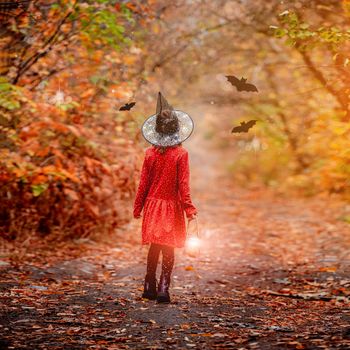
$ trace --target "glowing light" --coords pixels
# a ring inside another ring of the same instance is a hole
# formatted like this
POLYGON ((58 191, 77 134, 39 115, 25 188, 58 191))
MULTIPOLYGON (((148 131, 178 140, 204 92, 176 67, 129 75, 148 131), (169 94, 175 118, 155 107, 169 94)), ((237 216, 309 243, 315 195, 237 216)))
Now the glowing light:
POLYGON ((196 248, 200 246, 201 242, 199 238, 197 237, 190 237, 188 240, 188 247, 191 247, 196 248))
POLYGON ((199 254, 201 244, 201 240, 197 237, 189 237, 186 242, 186 252, 189 256, 194 257, 198 256, 199 254))

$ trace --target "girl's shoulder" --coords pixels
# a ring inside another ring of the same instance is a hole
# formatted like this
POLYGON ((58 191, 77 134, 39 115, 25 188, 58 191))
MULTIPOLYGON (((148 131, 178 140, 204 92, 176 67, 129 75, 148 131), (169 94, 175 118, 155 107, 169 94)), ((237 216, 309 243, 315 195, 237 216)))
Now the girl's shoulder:
POLYGON ((188 153, 188 152, 181 144, 179 145, 178 145, 170 147, 170 148, 173 153, 174 154, 178 157, 182 157, 181 156, 188 153))
POLYGON ((180 155, 187 154, 188 152, 186 148, 184 148, 182 144, 178 145, 176 148, 176 152, 180 155))
MULTIPOLYGON (((179 155, 181 155, 189 152, 181 145, 177 145, 175 146, 171 146, 166 149, 166 151, 169 151, 179 155)), ((145 154, 149 156, 159 154, 157 146, 151 145, 145 150, 145 154)))
POLYGON ((153 152, 152 147, 146 147, 148 148, 144 149, 144 159, 146 160, 152 158, 152 157, 154 153, 153 154, 154 150, 153 152))

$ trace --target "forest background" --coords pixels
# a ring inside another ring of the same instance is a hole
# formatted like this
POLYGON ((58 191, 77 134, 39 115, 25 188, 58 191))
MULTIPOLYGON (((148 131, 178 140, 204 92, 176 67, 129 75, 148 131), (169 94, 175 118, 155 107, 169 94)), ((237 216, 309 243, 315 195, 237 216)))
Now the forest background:
MULTIPOLYGON (((171 103, 179 109, 189 110, 194 119, 204 117, 196 113, 197 106, 207 111, 203 136, 212 142, 217 152, 231 154, 224 166, 234 183, 244 187, 269 187, 283 194, 296 192, 301 196, 325 195, 349 200, 350 150, 350 131, 349 90, 350 74, 349 38, 350 2, 346 0, 268 1, 155 1, 82 1, 21 1, 0 1, 0 234, 4 241, 25 240, 33 235, 53 239, 88 237, 103 237, 131 219, 131 203, 136 189, 145 143, 140 132, 143 119, 154 113, 157 91, 162 91, 171 103), (260 93, 237 93, 224 76, 230 74, 246 78, 258 87, 260 93), (231 134, 232 126, 256 118, 257 124, 246 134, 231 134), (136 106, 129 111, 118 111, 121 105, 136 100, 136 106)), ((350 215, 345 211, 339 219, 350 222, 350 215)))

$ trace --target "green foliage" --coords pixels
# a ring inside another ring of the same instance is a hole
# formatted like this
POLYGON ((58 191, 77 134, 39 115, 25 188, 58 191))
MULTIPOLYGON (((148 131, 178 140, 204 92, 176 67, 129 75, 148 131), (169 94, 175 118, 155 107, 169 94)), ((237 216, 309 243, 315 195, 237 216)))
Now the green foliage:
POLYGON ((33 185, 31 186, 32 192, 34 196, 34 197, 38 197, 39 196, 48 188, 48 184, 47 183, 43 183, 41 184, 33 185))
POLYGON ((20 100, 21 96, 18 87, 15 86, 9 83, 7 79, 4 77, 0 77, 0 107, 6 110, 11 111, 15 110, 20 108, 20 100))
MULTIPOLYGON (((272 124, 271 121, 267 122, 263 118, 262 123, 259 123, 261 129, 263 133, 276 147, 280 148, 285 146, 286 142, 286 135, 281 131, 282 127, 279 119, 274 117, 272 124)), ((284 110, 275 104, 266 102, 264 103, 258 103, 247 107, 247 115, 251 115, 255 119, 261 119, 261 116, 271 118, 271 116, 275 116, 279 112, 284 110)))
POLYGON ((350 224, 350 215, 344 215, 346 216, 342 216, 340 219, 345 222, 349 224, 350 224))
POLYGON ((276 146, 273 139, 263 138, 258 137, 260 141, 263 142, 264 148, 255 150, 253 149, 249 149, 249 142, 247 145, 247 149, 244 149, 235 156, 235 161, 231 165, 232 171, 234 171, 236 181, 245 186, 249 183, 253 183, 260 182, 265 185, 274 187, 281 183, 295 165, 289 152, 288 148, 284 147, 281 148, 276 146))
POLYGON ((130 44, 131 40, 125 35, 125 27, 121 24, 122 20, 132 21, 130 11, 123 6, 124 10, 121 13, 113 10, 108 6, 109 2, 103 1, 98 2, 105 6, 98 6, 100 7, 90 5, 87 7, 81 8, 77 11, 82 11, 84 14, 83 18, 81 22, 83 26, 81 34, 84 34, 87 39, 85 43, 88 44, 95 43, 99 43, 102 45, 106 45, 116 50, 120 50, 122 44, 130 44))
POLYGON ((79 107, 79 103, 74 101, 72 101, 72 102, 60 104, 59 103, 58 108, 63 109, 61 110, 66 111, 74 109, 78 107, 79 107))
POLYGON ((336 46, 350 39, 350 30, 344 31, 334 26, 314 28, 314 29, 307 23, 301 21, 295 12, 286 10, 279 15, 281 26, 269 26, 273 34, 276 38, 285 38, 288 45, 294 46, 298 44, 303 49, 309 49, 317 46, 321 46, 326 44, 336 46))

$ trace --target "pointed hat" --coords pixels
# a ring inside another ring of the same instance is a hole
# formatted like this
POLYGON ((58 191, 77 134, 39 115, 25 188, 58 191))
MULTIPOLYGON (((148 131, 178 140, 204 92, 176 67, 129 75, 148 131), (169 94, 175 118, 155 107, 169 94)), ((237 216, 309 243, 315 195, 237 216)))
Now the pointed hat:
POLYGON ((158 114, 162 112, 164 110, 174 110, 174 108, 169 104, 165 98, 161 93, 162 92, 158 92, 158 96, 156 110, 156 114, 158 114))
POLYGON ((170 105, 162 94, 158 91, 158 96, 156 110, 156 114, 152 115, 146 119, 141 128, 142 134, 145 139, 150 143, 157 146, 172 146, 183 142, 190 137, 194 128, 194 123, 191 117, 186 113, 180 110, 176 110, 170 105), (166 134, 166 135, 158 133, 155 129, 156 125, 156 121, 157 115, 161 112, 167 109, 172 110, 175 114, 179 122, 179 131, 172 134, 166 134))

